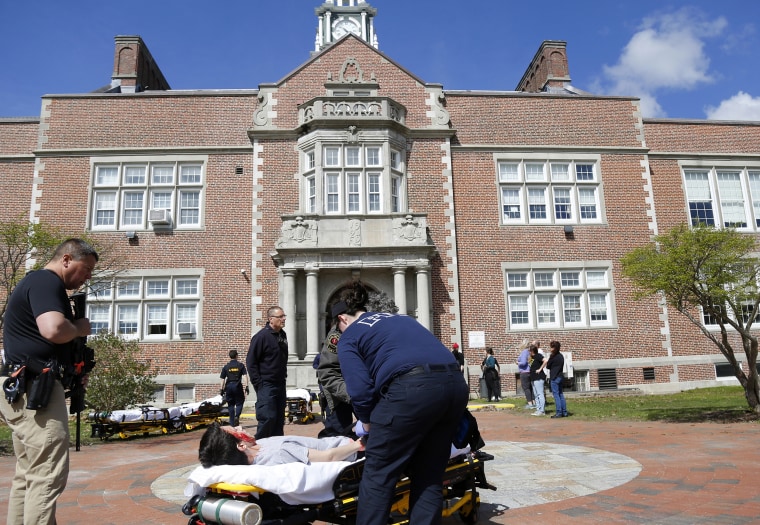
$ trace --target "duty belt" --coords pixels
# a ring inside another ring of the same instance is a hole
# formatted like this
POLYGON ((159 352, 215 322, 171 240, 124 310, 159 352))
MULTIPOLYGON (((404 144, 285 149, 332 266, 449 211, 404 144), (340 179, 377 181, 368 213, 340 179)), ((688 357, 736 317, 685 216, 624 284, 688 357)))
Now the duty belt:
POLYGON ((430 364, 418 365, 407 371, 403 372, 398 375, 415 375, 424 373, 439 372, 459 372, 460 370, 458 363, 453 363, 449 364, 430 364))
POLYGON ((23 364, 18 364, 4 363, 0 369, 0 376, 4 377, 9 376, 16 372, 24 366, 23 364))

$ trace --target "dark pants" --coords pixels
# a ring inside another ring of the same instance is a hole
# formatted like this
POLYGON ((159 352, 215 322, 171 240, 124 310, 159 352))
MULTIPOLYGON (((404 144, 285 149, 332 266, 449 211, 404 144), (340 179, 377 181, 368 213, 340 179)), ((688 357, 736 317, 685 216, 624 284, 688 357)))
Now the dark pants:
POLYGON ((486 384, 489 399, 496 397, 501 397, 500 378, 498 371, 494 368, 487 368, 484 373, 484 377, 486 384))
POLYGON ((245 399, 243 387, 240 382, 232 382, 225 385, 225 397, 227 402, 229 414, 229 424, 233 426, 237 425, 242 412, 245 399))
POLYGON ((326 405, 325 410, 324 428, 319 432, 318 437, 343 436, 352 437, 354 440, 356 437, 353 432, 353 426, 354 420, 352 406, 349 404, 337 402, 332 410, 326 405))
POLYGON ((284 435, 285 410, 286 404, 286 387, 285 383, 275 383, 264 381, 256 391, 257 397, 255 405, 256 416, 258 423, 255 439, 260 439, 273 436, 280 436, 284 435))
POLYGON ((395 378, 386 388, 371 414, 371 426, 366 449, 366 460, 359 490, 359 504, 356 522, 365 525, 386 525, 396 484, 403 472, 410 476, 410 512, 409 523, 416 525, 440 524, 443 501, 442 479, 450 454, 452 439, 467 404, 470 391, 457 365, 453 364, 451 370, 416 373, 412 372, 395 378))
POLYGON ((535 397, 533 392, 532 383, 530 379, 530 373, 522 373, 521 371, 520 376, 521 385, 528 404, 533 404, 535 397))

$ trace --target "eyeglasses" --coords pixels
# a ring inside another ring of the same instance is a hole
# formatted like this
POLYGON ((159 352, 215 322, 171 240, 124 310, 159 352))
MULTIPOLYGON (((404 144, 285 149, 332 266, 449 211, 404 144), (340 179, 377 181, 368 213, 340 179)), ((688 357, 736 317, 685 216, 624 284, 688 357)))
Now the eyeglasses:
POLYGON ((283 314, 284 315, 274 316, 270 316, 270 318, 274 318, 283 319, 287 317, 287 315, 283 314))

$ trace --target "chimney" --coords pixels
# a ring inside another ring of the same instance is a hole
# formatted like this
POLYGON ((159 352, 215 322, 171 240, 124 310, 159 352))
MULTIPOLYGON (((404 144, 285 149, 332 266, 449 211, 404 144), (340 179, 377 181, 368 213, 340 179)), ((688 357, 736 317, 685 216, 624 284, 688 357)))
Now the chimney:
POLYGON ((566 51, 566 42, 549 40, 543 42, 540 47, 518 85, 515 91, 528 92, 541 92, 557 88, 561 89, 571 82, 566 51))
POLYGON ((171 89, 140 36, 115 36, 115 48, 114 67, 111 84, 112 89, 118 87, 121 93, 132 93, 147 90, 167 90, 171 89))

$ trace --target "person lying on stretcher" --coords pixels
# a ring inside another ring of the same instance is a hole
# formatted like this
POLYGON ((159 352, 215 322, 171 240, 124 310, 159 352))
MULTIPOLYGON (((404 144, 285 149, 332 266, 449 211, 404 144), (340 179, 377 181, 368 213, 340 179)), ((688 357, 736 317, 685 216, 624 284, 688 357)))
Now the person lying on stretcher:
POLYGON ((307 464, 311 462, 354 461, 358 452, 365 450, 362 441, 344 437, 313 438, 302 436, 275 436, 257 440, 241 427, 223 426, 216 422, 210 425, 201 438, 199 449, 199 461, 204 468, 219 465, 275 465, 298 462, 307 464))

